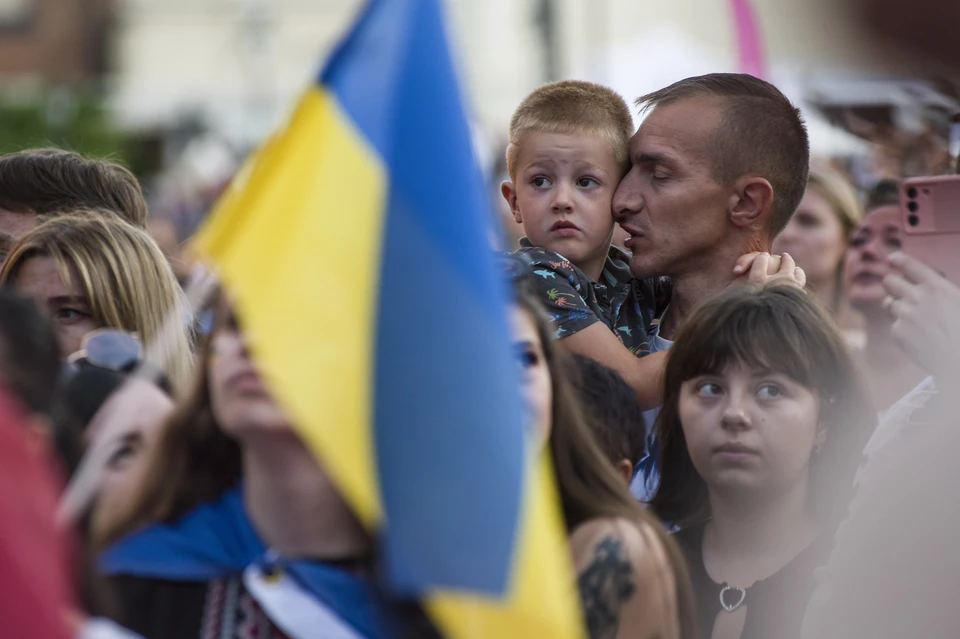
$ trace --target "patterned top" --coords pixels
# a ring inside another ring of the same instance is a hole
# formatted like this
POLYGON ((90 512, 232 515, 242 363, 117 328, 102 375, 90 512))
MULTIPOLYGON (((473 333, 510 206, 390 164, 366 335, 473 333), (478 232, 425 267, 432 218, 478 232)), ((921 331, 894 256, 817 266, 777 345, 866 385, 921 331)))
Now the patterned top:
POLYGON ((224 577, 208 581, 181 581, 123 575, 111 577, 111 592, 115 593, 120 614, 116 621, 147 639, 288 639, 287 635, 277 627, 247 590, 239 576, 224 577))
POLYGON ((528 279, 535 294, 540 300, 550 316, 557 338, 567 337, 599 321, 611 329, 629 351, 639 357, 650 354, 648 334, 663 304, 657 299, 667 294, 668 282, 658 279, 634 280, 629 270, 629 254, 612 245, 601 276, 601 282, 595 282, 560 254, 533 246, 523 237, 520 249, 513 254, 528 265, 531 275, 528 279))

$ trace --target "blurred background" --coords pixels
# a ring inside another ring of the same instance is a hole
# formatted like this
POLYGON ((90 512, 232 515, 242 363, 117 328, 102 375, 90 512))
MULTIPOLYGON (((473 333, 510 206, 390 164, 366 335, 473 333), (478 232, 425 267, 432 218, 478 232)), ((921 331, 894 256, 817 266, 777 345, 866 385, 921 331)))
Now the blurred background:
MULTIPOLYGON (((447 0, 450 34, 460 67, 478 153, 493 195, 504 171, 502 158, 509 116, 521 99, 541 82, 576 77, 608 84, 630 100, 684 77, 708 72, 749 70, 775 83, 805 110, 816 160, 840 168, 862 189, 883 178, 948 171, 948 122, 960 110, 954 81, 935 62, 919 57, 868 29, 870 7, 852 0, 542 0, 447 0)), ((188 237, 249 150, 280 121, 360 6, 360 0, 0 0, 0 152, 50 144, 123 161, 141 177, 154 215, 168 224, 172 242, 188 237)))

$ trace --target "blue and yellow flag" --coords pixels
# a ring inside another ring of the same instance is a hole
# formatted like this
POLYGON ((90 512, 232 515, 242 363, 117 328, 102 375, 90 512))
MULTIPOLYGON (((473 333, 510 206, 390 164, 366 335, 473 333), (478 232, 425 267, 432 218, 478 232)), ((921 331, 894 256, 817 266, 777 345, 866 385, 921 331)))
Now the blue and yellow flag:
POLYGON ((475 160, 443 28, 439 0, 372 0, 286 123, 253 157, 226 193, 199 236, 196 246, 216 265, 244 321, 249 344, 270 387, 363 522, 381 535, 387 579, 398 594, 419 596, 450 639, 574 639, 582 636, 580 615, 565 536, 549 468, 534 449, 525 426, 506 320, 505 295, 488 242, 491 210, 475 160))

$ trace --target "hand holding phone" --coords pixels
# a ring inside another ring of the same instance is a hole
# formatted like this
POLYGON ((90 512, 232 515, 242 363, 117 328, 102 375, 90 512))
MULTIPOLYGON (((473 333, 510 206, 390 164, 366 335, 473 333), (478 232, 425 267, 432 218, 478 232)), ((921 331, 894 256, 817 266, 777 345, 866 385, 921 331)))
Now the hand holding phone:
POLYGON ((912 178, 902 181, 899 190, 903 252, 919 260, 956 285, 960 286, 960 175, 912 178))
POLYGON ((903 350, 920 366, 935 377, 939 388, 955 390, 960 388, 960 288, 946 280, 935 271, 920 261, 902 253, 891 255, 890 261, 893 269, 883 283, 890 296, 887 306, 894 320, 890 333, 903 350))

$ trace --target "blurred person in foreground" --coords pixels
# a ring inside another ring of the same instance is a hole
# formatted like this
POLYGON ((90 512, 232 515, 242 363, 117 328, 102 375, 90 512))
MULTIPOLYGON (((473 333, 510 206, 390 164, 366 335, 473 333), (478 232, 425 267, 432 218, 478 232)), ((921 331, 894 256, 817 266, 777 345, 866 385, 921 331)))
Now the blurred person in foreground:
POLYGON ((596 442, 569 380, 570 363, 551 337, 544 310, 522 283, 518 283, 518 300, 511 311, 516 347, 522 371, 522 388, 531 413, 532 436, 544 443, 552 458, 561 507, 567 530, 589 639, 694 639, 693 604, 684 562, 674 542, 666 534, 659 521, 634 500, 624 482, 596 442))
POLYGON ((72 632, 79 631, 81 639, 105 639, 131 636, 103 619, 91 619, 86 616, 102 612, 93 600, 108 596, 97 582, 81 548, 73 554, 80 562, 68 562, 67 544, 69 540, 60 526, 54 524, 56 497, 60 489, 59 478, 50 465, 51 440, 57 439, 52 422, 56 422, 55 388, 62 369, 59 346, 54 329, 29 300, 20 297, 8 289, 0 289, 0 400, 0 436, 3 459, 0 463, 0 472, 7 473, 0 485, 0 517, 5 527, 0 536, 6 546, 0 554, 8 560, 0 569, 12 587, 1 586, 0 607, 4 635, 20 639, 57 637, 53 629, 59 620, 68 620, 72 632), (78 595, 80 609, 73 603, 78 595))
POLYGON ((187 313, 183 294, 169 265, 154 241, 141 229, 132 226, 108 213, 78 211, 73 214, 52 218, 22 237, 12 248, 0 271, 0 282, 31 298, 45 316, 53 321, 59 338, 62 356, 67 357, 79 350, 85 335, 98 328, 114 328, 136 334, 145 347, 157 349, 164 359, 162 367, 176 393, 184 387, 192 375, 193 357, 189 336, 183 321, 187 313))
POLYGON ((894 425, 881 424, 878 431, 887 425, 894 435, 881 453, 869 458, 861 472, 857 494, 847 519, 839 528, 835 547, 810 604, 804 626, 804 639, 844 639, 848 637, 953 639, 960 625, 960 609, 956 604, 956 593, 960 591, 960 554, 956 549, 960 525, 960 474, 955 460, 960 438, 960 289, 914 258, 898 253, 890 257, 891 269, 883 283, 891 298, 888 309, 893 318, 890 335, 919 366, 931 373, 936 390, 915 405, 894 425))
POLYGON ((778 253, 787 253, 794 257, 798 266, 804 269, 807 278, 806 287, 851 340, 862 342, 862 321, 848 304, 844 289, 844 260, 851 234, 863 218, 863 211, 856 190, 844 176, 830 168, 815 166, 811 168, 807 188, 796 212, 773 242, 773 250, 778 253))
POLYGON ((814 585, 814 570, 826 561, 837 525, 852 494, 853 481, 863 446, 877 422, 868 389, 842 336, 815 301, 794 286, 770 285, 764 287, 744 286, 722 293, 700 308, 679 333, 667 364, 663 405, 656 425, 662 445, 661 483, 650 505, 655 514, 680 528, 675 537, 687 556, 698 604, 698 628, 702 639, 798 639, 807 602, 814 585))
POLYGON ((349 637, 368 639, 436 636, 417 605, 392 599, 380 583, 374 542, 339 493, 324 468, 300 437, 265 385, 248 350, 240 322, 227 302, 221 299, 212 335, 202 354, 200 373, 191 392, 162 427, 133 501, 106 537, 113 542, 100 558, 122 602, 119 621, 152 639, 177 639, 196 636, 240 639, 254 635, 274 638, 349 637))
POLYGON ((28 429, 24 427, 22 410, 12 396, 3 390, 0 394, 0 617, 3 621, 3 635, 20 639, 67 639, 73 637, 82 624, 70 611, 73 607, 67 538, 55 520, 58 481, 43 452, 29 442, 28 429))
POLYGON ((88 334, 82 350, 72 357, 62 377, 53 411, 54 437, 58 452, 70 475, 76 471, 84 455, 92 443, 112 421, 120 425, 109 443, 110 451, 95 498, 80 524, 81 541, 87 546, 95 546, 103 532, 110 527, 111 517, 120 512, 135 496, 134 490, 145 469, 145 462, 155 444, 161 424, 174 408, 169 381, 162 374, 155 383, 147 377, 133 374, 142 361, 142 350, 134 335, 111 329, 101 330, 88 334))
POLYGON ((880 182, 869 194, 864 218, 852 233, 845 263, 844 282, 850 304, 863 315, 866 340, 861 354, 877 409, 885 411, 901 398, 922 383, 927 373, 906 354, 891 334, 893 321, 884 303, 888 295, 882 282, 891 271, 890 256, 901 249, 901 227, 897 184, 893 182, 880 182))
POLYGON ((0 262, 13 243, 43 220, 79 209, 101 209, 110 211, 137 227, 144 228, 147 221, 147 206, 139 183, 129 170, 115 162, 85 157, 75 152, 52 148, 42 148, 19 151, 0 156, 0 262))

